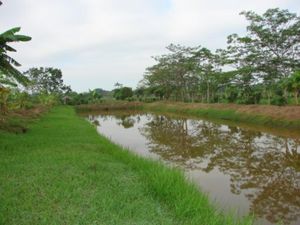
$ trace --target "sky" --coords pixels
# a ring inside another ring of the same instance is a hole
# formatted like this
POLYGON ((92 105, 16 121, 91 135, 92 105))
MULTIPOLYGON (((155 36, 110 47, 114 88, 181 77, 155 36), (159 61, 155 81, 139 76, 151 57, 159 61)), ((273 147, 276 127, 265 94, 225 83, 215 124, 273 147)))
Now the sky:
POLYGON ((30 42, 14 44, 17 53, 9 54, 22 64, 20 70, 24 71, 32 67, 53 67, 62 69, 64 82, 71 86, 73 90, 81 92, 96 88, 102 88, 106 90, 112 90, 116 82, 135 88, 142 78, 146 68, 154 63, 151 57, 166 53, 165 47, 171 43, 189 46, 196 46, 200 45, 212 49, 224 48, 226 44, 226 38, 229 34, 236 33, 242 35, 246 32, 247 21, 238 13, 244 10, 252 10, 258 13, 262 13, 268 9, 277 7, 287 9, 300 15, 300 0, 71 0, 2 0, 3 4, 0 8, 0 33, 18 25, 22 28, 20 33, 33 37, 30 42))

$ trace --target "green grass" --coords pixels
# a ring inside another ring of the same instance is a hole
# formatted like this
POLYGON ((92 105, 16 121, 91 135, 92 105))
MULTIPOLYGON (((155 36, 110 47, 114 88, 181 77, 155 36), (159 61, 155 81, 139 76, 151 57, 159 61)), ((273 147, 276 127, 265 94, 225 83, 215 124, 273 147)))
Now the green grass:
POLYGON ((217 212, 216 208, 209 201, 194 185, 188 182, 180 171, 168 168, 159 163, 138 157, 98 135, 94 127, 82 118, 78 117, 71 107, 58 107, 29 126, 28 132, 24 134, 14 134, 0 131, 0 224, 32 225, 53 224, 139 224, 143 225, 150 224, 251 224, 251 218, 245 218, 237 222, 233 216, 225 216, 217 212))
POLYGON ((180 106, 175 105, 171 105, 160 103, 162 104, 144 104, 142 109, 146 111, 163 112, 178 113, 188 115, 204 118, 233 121, 234 122, 239 122, 257 125, 261 125, 271 127, 277 127, 293 129, 297 130, 300 129, 300 120, 290 120, 278 119, 272 118, 268 116, 259 115, 255 115, 247 113, 240 113, 234 110, 225 109, 219 110, 221 109, 206 108, 196 109, 198 108, 193 109, 187 108, 180 106))

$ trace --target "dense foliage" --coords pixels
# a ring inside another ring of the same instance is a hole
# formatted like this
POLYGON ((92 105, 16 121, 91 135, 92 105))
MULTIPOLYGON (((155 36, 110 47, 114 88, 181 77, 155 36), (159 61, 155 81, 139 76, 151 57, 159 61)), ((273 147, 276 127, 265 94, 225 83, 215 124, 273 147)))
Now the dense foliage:
POLYGON ((133 96, 133 92, 132 88, 128 87, 122 87, 114 89, 113 93, 113 97, 118 100, 131 100, 129 99, 133 96))
POLYGON ((53 93, 63 93, 67 92, 71 90, 69 86, 67 86, 63 83, 62 74, 61 70, 59 69, 49 67, 47 68, 39 67, 41 68, 32 68, 25 72, 24 74, 30 81, 29 85, 27 85, 27 89, 31 91, 33 93, 37 93, 44 92, 48 94, 53 93))
POLYGON ((102 103, 103 91, 102 89, 93 89, 95 90, 90 90, 87 92, 78 93, 73 91, 67 94, 66 96, 65 103, 67 104, 74 105, 87 104, 91 104, 102 103))
POLYGON ((287 103, 291 100, 290 96, 294 94, 296 104, 298 103, 299 85, 297 78, 300 67, 300 19, 297 15, 286 10, 281 10, 277 8, 267 10, 264 14, 260 15, 250 11, 245 11, 241 13, 246 18, 249 23, 246 35, 242 37, 236 34, 229 35, 226 49, 219 49, 214 52, 201 46, 193 47, 187 47, 172 44, 167 47, 170 53, 155 57, 156 64, 147 68, 140 86, 136 91, 137 96, 150 96, 160 99, 168 99, 184 101, 194 101, 210 103, 217 102, 231 102, 248 104, 265 103, 281 105, 287 103))

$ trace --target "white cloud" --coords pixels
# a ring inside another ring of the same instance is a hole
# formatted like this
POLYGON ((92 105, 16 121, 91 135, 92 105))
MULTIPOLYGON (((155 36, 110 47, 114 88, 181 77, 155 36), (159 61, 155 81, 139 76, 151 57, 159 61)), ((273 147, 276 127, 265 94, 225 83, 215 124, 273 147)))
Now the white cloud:
POLYGON ((0 8, 0 26, 2 31, 18 24, 22 27, 22 33, 31 35, 33 38, 31 42, 17 44, 18 53, 12 55, 23 64, 23 69, 34 66, 54 66, 62 69, 67 83, 71 84, 74 89, 81 91, 98 87, 111 89, 116 81, 132 86, 136 85, 141 78, 145 68, 153 62, 150 56, 160 54, 165 51, 164 47, 172 42, 188 45, 202 45, 212 48, 219 48, 225 45, 227 35, 234 32, 243 32, 246 22, 238 13, 243 10, 253 10, 260 13, 269 8, 277 7, 288 8, 292 11, 299 13, 300 7, 296 0, 239 0, 152 0, 75 0, 71 1, 63 0, 8 0, 0 8))

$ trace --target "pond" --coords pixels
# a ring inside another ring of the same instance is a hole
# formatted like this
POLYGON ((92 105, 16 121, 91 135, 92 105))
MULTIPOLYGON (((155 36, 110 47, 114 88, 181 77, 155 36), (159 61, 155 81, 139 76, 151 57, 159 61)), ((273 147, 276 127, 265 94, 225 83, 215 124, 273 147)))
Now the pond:
POLYGON ((214 122, 197 118, 189 118, 182 116, 166 115, 138 112, 114 112, 110 112, 88 115, 88 119, 97 125, 98 132, 107 137, 116 143, 128 148, 137 154, 161 160, 170 165, 182 168, 186 173, 199 187, 203 192, 207 193, 212 201, 225 212, 233 212, 240 216, 250 213, 256 215, 257 219, 256 224, 274 224, 278 222, 293 225, 300 224, 300 132, 294 132, 275 130, 268 130, 264 128, 250 127, 240 124, 233 124, 214 122))

